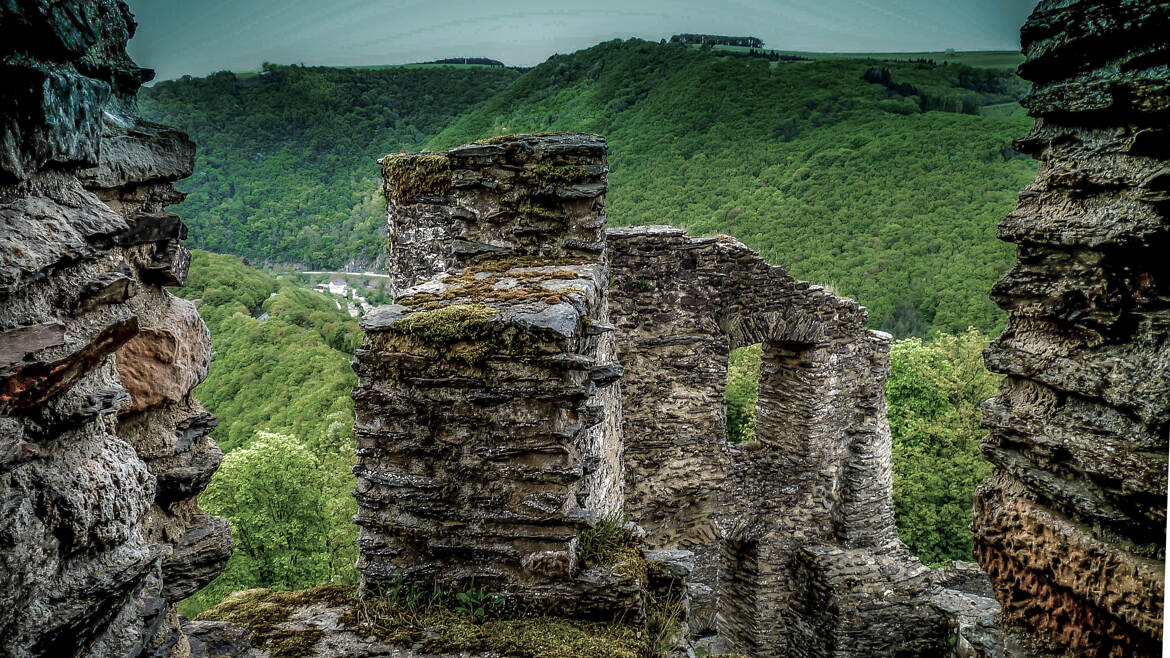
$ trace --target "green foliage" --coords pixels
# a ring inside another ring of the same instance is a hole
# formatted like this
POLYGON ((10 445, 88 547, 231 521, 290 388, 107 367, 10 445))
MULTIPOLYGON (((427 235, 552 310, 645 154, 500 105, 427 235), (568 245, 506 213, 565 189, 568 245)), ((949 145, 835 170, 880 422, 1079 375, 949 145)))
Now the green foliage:
POLYGON ((199 301, 199 311, 211 331, 215 357, 206 380, 194 392, 196 398, 220 419, 212 436, 227 455, 199 502, 205 510, 230 520, 237 547, 223 575, 181 605, 189 616, 218 601, 226 592, 260 586, 284 590, 326 582, 351 582, 355 579, 356 529, 351 520, 357 506, 351 495, 354 448, 352 389, 357 380, 348 362, 362 335, 357 324, 332 298, 288 283, 246 266, 238 258, 194 250, 187 285, 174 293, 199 301), (253 316, 269 313, 265 322, 253 316))
POLYGON ((230 520, 235 549, 224 572, 205 588, 182 604, 184 614, 192 614, 220 600, 225 594, 262 584, 272 589, 289 590, 324 582, 351 582, 355 581, 356 530, 350 520, 357 507, 349 493, 352 489, 351 460, 344 452, 353 445, 313 452, 293 436, 260 432, 249 446, 229 452, 199 502, 206 511, 230 520))
POLYGON ((503 597, 490 594, 482 587, 476 588, 473 579, 466 590, 456 594, 457 604, 455 610, 469 616, 477 623, 483 623, 489 612, 500 607, 505 602, 503 597))
POLYGON ((644 658, 650 651, 645 630, 634 624, 594 622, 532 614, 508 615, 478 623, 471 617, 445 606, 431 606, 420 608, 390 605, 376 597, 365 597, 357 604, 352 618, 342 618, 342 622, 355 629, 365 637, 373 637, 393 645, 414 647, 421 652, 446 654, 469 652, 535 658, 644 658))
POLYGON ((198 144, 194 175, 179 185, 191 195, 174 209, 191 227, 191 245, 270 262, 305 264, 311 269, 353 262, 372 263, 384 246, 384 207, 375 159, 393 152, 419 150, 424 139, 476 103, 498 91, 520 74, 505 68, 383 68, 365 69, 266 65, 262 74, 243 78, 226 71, 204 78, 183 78, 144 88, 138 97, 145 117, 184 129, 198 144))
POLYGON ((631 40, 609 42, 568 55, 557 55, 522 76, 510 69, 307 68, 266 65, 264 74, 243 78, 224 72, 205 78, 162 82, 142 94, 145 115, 187 130, 200 145, 195 174, 183 184, 192 194, 177 209, 191 224, 194 245, 270 261, 336 267, 346 263, 373 263, 384 245, 383 206, 374 158, 393 152, 447 147, 496 135, 527 131, 576 130, 604 134, 610 142, 609 220, 616 225, 660 223, 665 217, 698 233, 729 232, 805 280, 831 280, 870 309, 872 326, 905 336, 976 327, 989 334, 1001 328, 1003 316, 985 294, 1011 263, 1012 247, 994 239, 995 224, 1011 209, 1016 193, 1034 176, 1035 164, 1012 151, 1010 140, 1026 133, 1031 120, 1015 111, 1024 83, 1007 71, 962 66, 961 62, 1007 67, 1018 55, 1000 53, 920 54, 951 65, 810 55, 819 61, 781 64, 729 56, 723 51, 631 40), (861 79, 869 69, 887 70, 895 84, 888 86, 861 79))
POLYGON ((578 544, 578 560, 587 567, 599 564, 610 564, 618 562, 625 556, 626 550, 633 542, 631 536, 625 529, 626 519, 623 514, 615 513, 604 516, 593 526, 585 530, 580 536, 578 544))
POLYGON ((1016 77, 957 65, 939 67, 905 62, 841 59, 778 65, 670 44, 611 41, 573 54, 554 56, 455 122, 426 144, 432 149, 444 148, 498 134, 556 130, 596 132, 607 136, 611 169, 607 211, 611 224, 677 223, 697 233, 730 233, 804 280, 834 280, 842 291, 869 307, 872 327, 896 331, 901 336, 978 328, 989 334, 999 329, 1003 316, 985 294, 1012 262, 1012 247, 995 239, 995 225, 1013 206, 1017 192, 1035 175, 1035 164, 1011 150, 1010 140, 1026 133, 1031 120, 1011 115, 986 116, 929 110, 936 108, 973 111, 972 104, 1000 103, 1023 88, 1016 77), (905 99, 884 86, 862 80, 864 73, 875 66, 888 69, 895 80, 912 86, 923 95, 905 99))
POLYGON ((762 345, 756 344, 734 350, 729 354, 726 396, 728 440, 732 443, 745 443, 755 440, 756 405, 762 354, 762 345))
POLYGON ((202 300, 198 310, 210 328, 215 357, 206 380, 195 391, 196 398, 220 419, 213 436, 225 453, 246 444, 259 429, 292 434, 313 445, 322 440, 352 441, 353 406, 350 394, 357 380, 350 365, 350 355, 360 342, 361 333, 357 323, 329 297, 268 276, 243 264, 238 258, 194 250, 187 286, 174 291, 182 297, 202 300), (261 323, 255 316, 267 311, 271 318, 261 323))
POLYGON ((983 431, 979 427, 980 405, 994 394, 1000 378, 985 369, 981 353, 989 341, 974 328, 958 335, 942 334, 929 341, 911 339, 895 343, 891 351, 891 374, 886 387, 893 444, 895 509, 900 537, 926 564, 937 565, 956 559, 972 560, 973 540, 969 527, 975 488, 991 474, 991 467, 978 448, 983 431))

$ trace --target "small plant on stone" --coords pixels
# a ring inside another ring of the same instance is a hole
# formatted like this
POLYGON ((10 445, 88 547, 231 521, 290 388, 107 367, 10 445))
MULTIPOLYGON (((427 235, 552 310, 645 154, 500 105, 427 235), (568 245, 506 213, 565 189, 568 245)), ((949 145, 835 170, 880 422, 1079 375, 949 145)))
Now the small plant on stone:
POLYGON ((500 606, 504 601, 503 597, 490 594, 482 588, 476 588, 472 579, 468 589, 456 595, 457 602, 456 611, 469 616, 478 624, 483 622, 488 612, 500 606))
POLYGON ((582 564, 587 567, 610 562, 624 545, 627 541, 627 534, 625 530, 626 519, 621 513, 614 513, 604 517, 594 526, 585 530, 580 537, 578 547, 578 557, 582 564))

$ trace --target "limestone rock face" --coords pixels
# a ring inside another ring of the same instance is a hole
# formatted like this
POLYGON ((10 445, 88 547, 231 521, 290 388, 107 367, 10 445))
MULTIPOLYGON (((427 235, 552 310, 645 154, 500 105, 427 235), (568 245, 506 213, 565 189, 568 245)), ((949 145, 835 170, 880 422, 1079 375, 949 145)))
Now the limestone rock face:
POLYGON ((1042 1, 1021 32, 1027 60, 1020 71, 1036 85, 1023 103, 1037 119, 1034 131, 1016 146, 1041 161, 1037 179, 1021 193, 1018 206, 1000 225, 999 238, 1018 244, 1018 261, 991 294, 1009 314, 1006 329, 985 353, 989 369, 1007 375, 997 395, 984 406, 984 425, 991 431, 982 449, 998 470, 977 495, 974 521, 977 558, 990 576, 1007 619, 1080 656, 1159 655, 1162 639, 1170 385, 1170 269, 1165 260, 1170 241, 1167 201, 1170 197, 1170 52, 1167 48, 1170 6, 1149 0, 1114 2, 1042 1))
POLYGON ((200 513, 194 501, 223 457, 207 435, 215 420, 189 396, 205 375, 211 351, 208 332, 192 306, 162 288, 183 281, 189 256, 181 243, 186 227, 164 207, 183 198, 170 183, 191 173, 194 146, 184 134, 138 120, 134 94, 151 73, 133 65, 123 49, 135 26, 125 4, 109 0, 56 4, 10 3, 0 9, 0 67, 6 90, 0 105, 0 654, 8 656, 186 656, 188 648, 172 605, 219 574, 232 548, 226 522, 200 513))

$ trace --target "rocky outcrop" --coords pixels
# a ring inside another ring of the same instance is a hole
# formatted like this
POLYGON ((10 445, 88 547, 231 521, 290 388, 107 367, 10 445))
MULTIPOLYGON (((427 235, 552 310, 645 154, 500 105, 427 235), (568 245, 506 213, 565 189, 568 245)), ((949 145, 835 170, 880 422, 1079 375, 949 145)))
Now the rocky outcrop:
POLYGON ((1023 103, 1038 120, 1033 132, 1016 146, 1041 161, 1037 178, 1020 196, 1018 207, 1001 223, 999 236, 1018 245, 1018 262, 991 293, 1009 315, 1006 328, 985 354, 989 369, 1007 375, 996 397, 984 406, 984 425, 991 431, 982 449, 998 469, 977 495, 974 522, 977 560, 988 572, 1008 620, 1077 655, 1121 656, 1160 655, 1163 623, 1168 437, 1170 418, 1170 270, 1164 261, 1170 238, 1167 203, 1170 198, 1170 53, 1166 43, 1170 6, 1150 1, 1080 1, 1042 1, 1021 32, 1027 60, 1019 70, 1036 85, 1023 103))
POLYGON ((109 0, 61 4, 11 3, 0 9, 0 63, 7 89, 0 103, 0 654, 15 656, 183 656, 188 650, 172 605, 218 575, 232 549, 226 522, 200 513, 193 500, 218 466, 221 454, 207 435, 215 421, 189 394, 208 372, 210 336, 191 304, 168 293, 163 286, 183 283, 189 256, 181 244, 186 227, 164 207, 183 198, 170 183, 191 173, 195 147, 184 134, 139 120, 133 95, 150 73, 133 65, 123 50, 135 26, 125 4, 109 0))

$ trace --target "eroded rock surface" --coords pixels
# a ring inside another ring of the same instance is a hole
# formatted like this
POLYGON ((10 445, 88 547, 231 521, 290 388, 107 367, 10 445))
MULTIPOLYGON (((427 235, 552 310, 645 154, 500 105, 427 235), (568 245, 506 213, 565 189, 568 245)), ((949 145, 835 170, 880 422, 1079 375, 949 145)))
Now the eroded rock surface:
POLYGON ((207 435, 215 421, 189 395, 205 375, 210 355, 210 336, 192 306, 161 287, 184 281, 189 255, 181 244, 186 227, 164 207, 183 198, 170 183, 191 173, 195 147, 184 134, 139 120, 134 94, 151 73, 133 65, 123 50, 135 26, 126 5, 110 0, 58 4, 8 3, 0 11, 0 65, 5 81, 0 123, 0 654, 8 656, 186 656, 188 648, 172 604, 216 577, 232 549, 226 522, 200 513, 194 501, 223 457, 207 435))
POLYGON ((1044 1, 1021 31, 1027 60, 1020 72, 1036 85, 1023 103, 1037 119, 1034 131, 1016 146, 1041 161, 1037 179, 1021 193, 1018 207, 1000 224, 1000 238, 1018 244, 1018 262, 994 288, 991 296, 1010 314, 1005 330, 985 354, 989 369, 1007 375, 996 397, 985 404, 983 424, 991 430, 982 450, 998 469, 977 495, 974 523, 977 559, 989 574, 1008 620, 1077 655, 1116 656, 1161 655, 1163 616, 1168 436, 1170 421, 1170 269, 1165 260, 1170 241, 1167 201, 1170 197, 1170 51, 1166 37, 1170 24, 1170 5, 1148 1, 1044 1))

